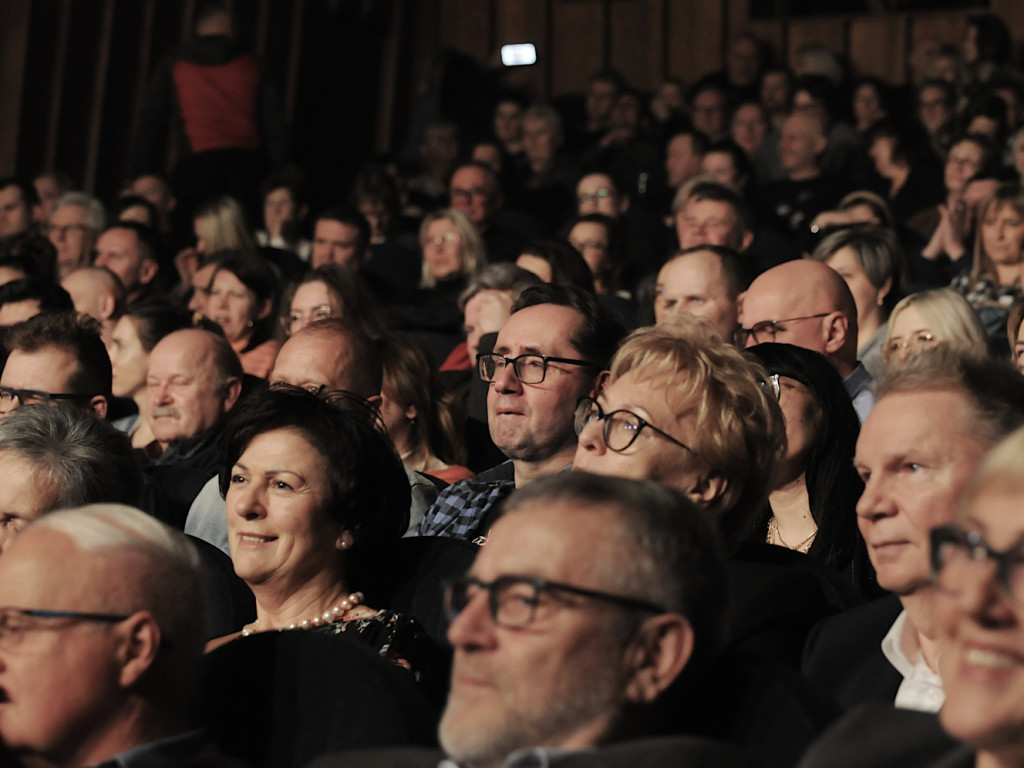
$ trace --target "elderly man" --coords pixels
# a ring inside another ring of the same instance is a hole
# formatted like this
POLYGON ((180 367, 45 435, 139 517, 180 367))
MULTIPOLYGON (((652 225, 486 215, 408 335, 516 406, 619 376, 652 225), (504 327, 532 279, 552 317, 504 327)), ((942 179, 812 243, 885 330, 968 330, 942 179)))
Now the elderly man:
POLYGON ((109 346, 112 341, 113 330, 124 310, 125 302, 125 290, 119 278, 108 269, 100 267, 84 267, 75 270, 62 279, 61 285, 70 296, 77 312, 87 315, 98 321, 101 327, 101 334, 105 344, 109 346))
POLYGON ((97 199, 82 192, 68 192, 57 199, 46 227, 46 233, 57 251, 57 264, 58 276, 62 279, 75 270, 91 263, 93 250, 96 244, 97 236, 103 229, 106 216, 102 203, 97 199))
POLYGON ((174 332, 163 338, 151 351, 147 376, 147 392, 150 426, 156 441, 145 449, 152 462, 147 471, 164 495, 161 519, 182 528, 189 507, 205 483, 217 470, 216 439, 225 416, 236 403, 241 393, 243 372, 237 356, 223 337, 206 330, 188 329, 174 332))
POLYGON ((201 732, 189 731, 189 709, 206 638, 206 599, 199 556, 184 537, 135 509, 112 505, 63 510, 44 516, 27 528, 0 558, 0 660, 0 686, 4 693, 0 724, 0 740, 21 764, 39 766, 148 765, 222 765, 201 732))
MULTIPOLYGON (((270 380, 274 384, 288 384, 317 392, 343 390, 364 398, 378 408, 381 401, 382 369, 379 351, 366 332, 352 322, 337 317, 313 322, 291 336, 280 348, 270 380)), ((207 475, 208 479, 189 510, 185 525, 185 531, 216 546, 225 552, 229 552, 225 519, 225 501, 220 494, 215 471, 207 475)), ((437 497, 437 490, 431 481, 421 474, 406 470, 412 494, 410 526, 416 525, 437 497)))
POLYGON ((119 221, 106 229, 97 240, 94 266, 110 269, 120 280, 125 288, 127 303, 139 301, 151 293, 154 280, 159 270, 159 244, 154 233, 149 227, 130 221, 119 221))
POLYGON ((751 212, 735 188, 703 177, 680 190, 674 207, 676 227, 680 248, 684 250, 699 245, 705 244, 726 246, 740 252, 747 250, 753 240, 751 212))
POLYGON ((9 329, 4 340, 8 355, 0 379, 0 418, 22 405, 67 403, 94 412, 99 418, 106 418, 111 390, 112 371, 110 361, 102 341, 98 324, 90 318, 80 318, 69 312, 40 314, 9 329))
POLYGON ((545 284, 525 289, 515 304, 510 318, 501 327, 492 353, 478 355, 478 369, 481 379, 489 383, 487 399, 488 428, 493 442, 509 459, 472 479, 460 481, 445 489, 419 526, 419 536, 452 536, 483 543, 495 510, 494 505, 513 490, 543 476, 559 472, 570 464, 575 448, 572 413, 579 398, 593 393, 598 377, 623 333, 620 322, 591 295, 577 288, 545 284))
POLYGON ((798 260, 779 265, 759 275, 741 297, 740 329, 737 333, 737 342, 741 347, 774 341, 793 344, 825 355, 840 373, 862 423, 874 404, 873 379, 857 358, 857 318, 855 301, 846 283, 840 275, 827 265, 811 260, 798 260))
POLYGON ((141 470, 125 435, 106 422, 78 408, 18 408, 0 422, 0 553, 5 550, 26 525, 44 513, 57 509, 106 502, 134 505, 139 503, 143 482, 141 470))
POLYGON ((940 350, 911 359, 882 383, 877 404, 864 424, 856 448, 855 464, 866 485, 857 507, 858 522, 880 585, 896 595, 824 621, 809 640, 803 668, 804 674, 845 709, 866 701, 887 701, 903 708, 937 712, 944 698, 936 666, 935 588, 930 577, 929 534, 933 527, 951 523, 965 486, 982 455, 1003 437, 1024 424, 1024 379, 1009 364, 964 360, 940 350))
MULTIPOLYGON (((454 764, 467 768, 488 768, 513 764, 515 752, 528 750, 533 764, 544 764, 557 752, 559 761, 573 757, 569 753, 644 736, 667 688, 685 672, 695 672, 715 651, 721 638, 727 578, 721 548, 703 516, 679 494, 653 483, 578 474, 544 478, 511 496, 468 575, 450 584, 447 599, 453 619, 448 634, 454 653, 451 688, 439 731, 441 747, 454 764)), ((737 765, 728 748, 682 738, 674 743, 674 765, 737 765), (692 762, 698 745, 715 751, 692 762)), ((402 765, 438 765, 432 752, 406 752, 402 765)), ((317 766, 377 764, 363 754, 364 763, 354 755, 323 759, 317 766)), ((602 765, 601 750, 584 758, 602 765)))
POLYGON ((747 262, 734 250, 725 246, 699 245, 684 250, 664 264, 657 276, 654 307, 657 322, 673 314, 689 314, 703 319, 725 339, 731 340, 738 325, 739 308, 738 297, 750 284, 751 270, 747 262))

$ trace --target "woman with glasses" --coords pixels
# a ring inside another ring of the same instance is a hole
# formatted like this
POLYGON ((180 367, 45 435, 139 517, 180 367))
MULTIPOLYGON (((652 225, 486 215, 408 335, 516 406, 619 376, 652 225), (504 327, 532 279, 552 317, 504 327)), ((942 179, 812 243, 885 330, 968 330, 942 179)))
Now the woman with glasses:
POLYGON ((857 527, 855 505, 864 487, 852 463, 861 424, 835 366, 818 353, 788 344, 766 343, 751 348, 748 353, 768 371, 766 385, 781 407, 786 429, 787 449, 777 468, 768 503, 741 521, 738 517, 733 533, 740 541, 763 542, 810 555, 843 574, 865 597, 877 593, 873 571, 857 527))
MULTIPOLYGON (((363 582, 372 564, 389 553, 409 525, 409 484, 400 460, 380 426, 377 415, 361 398, 338 392, 318 396, 297 387, 277 385, 237 405, 221 439, 220 489, 226 500, 230 550, 236 573, 248 584, 256 599, 257 619, 242 631, 242 636, 277 630, 298 629, 353 636, 418 673, 430 667, 434 647, 416 622, 397 613, 369 607, 373 585, 363 582)), ((217 641, 218 645, 238 636, 230 635, 217 641)))
POLYGON ((988 342, 983 325, 966 300, 952 289, 945 288, 925 291, 909 295, 896 304, 890 316, 885 343, 882 354, 886 366, 898 365, 912 356, 943 346, 970 357, 983 358, 988 355, 988 342))
POLYGON ((955 524, 932 530, 932 559, 937 589, 936 606, 939 649, 938 660, 946 701, 938 716, 946 732, 967 744, 960 748, 961 760, 942 765, 1007 767, 1024 765, 1024 621, 1024 431, 1017 430, 991 451, 980 464, 960 504, 961 511, 955 524))
POLYGON ((307 273, 302 280, 287 291, 282 302, 284 309, 281 320, 285 336, 291 336, 312 322, 333 317, 345 318, 359 325, 372 337, 378 337, 383 331, 383 323, 373 300, 359 276, 346 267, 339 264, 326 264, 307 273))

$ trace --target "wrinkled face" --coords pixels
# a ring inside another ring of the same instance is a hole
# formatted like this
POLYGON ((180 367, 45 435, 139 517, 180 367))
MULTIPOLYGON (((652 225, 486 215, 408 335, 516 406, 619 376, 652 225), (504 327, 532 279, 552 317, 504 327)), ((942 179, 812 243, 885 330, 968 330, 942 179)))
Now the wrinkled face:
POLYGON ((428 226, 422 244, 424 261, 429 271, 438 281, 455 276, 462 272, 464 264, 463 247, 457 230, 454 223, 448 219, 437 219, 428 226))
POLYGON ((53 509, 58 495, 46 478, 46 473, 37 465, 17 453, 10 451, 0 451, 0 553, 5 552, 18 534, 23 530, 26 525, 44 513, 53 509))
MULTIPOLYGON (((591 392, 596 371, 592 368, 564 363, 550 362, 544 381, 538 384, 523 384, 516 376, 511 365, 498 372, 488 391, 488 424, 491 437, 497 447, 510 458, 540 462, 572 449, 576 441, 573 425, 573 416, 577 400, 591 392)), ((575 309, 563 306, 542 304, 525 308, 513 314, 499 332, 493 352, 512 358, 525 354, 537 354, 579 360, 582 355, 569 343, 583 319, 575 309)))
POLYGON ((74 205, 63 205, 52 214, 48 229, 48 236, 57 251, 57 264, 59 272, 64 275, 77 268, 89 264, 96 239, 93 231, 87 222, 88 212, 84 206, 74 205))
POLYGON ((818 121, 806 117, 796 112, 783 125, 779 143, 779 156, 783 169, 791 174, 810 171, 817 168, 817 157, 824 148, 825 139, 818 121))
POLYGON ((135 292, 141 287, 143 276, 143 259, 137 234, 129 229, 113 228, 100 235, 96 244, 95 266, 107 268, 120 278, 128 294, 135 292))
POLYGON ((1009 203, 989 205, 981 221, 980 233, 985 254, 997 265, 1011 265, 1021 262, 1021 251, 1024 244, 1024 217, 1009 203))
POLYGON ((700 172, 701 157, 694 149, 692 137, 688 135, 679 135, 672 138, 666 148, 666 170, 670 187, 677 188, 700 172))
POLYGON ((355 226, 331 219, 322 219, 316 222, 311 255, 311 267, 315 269, 328 264, 340 264, 355 270, 359 267, 364 255, 359 249, 359 232, 355 226))
POLYGON ((318 280, 301 284, 296 290, 291 302, 289 314, 287 320, 287 331, 290 336, 315 321, 334 317, 343 317, 343 309, 340 297, 324 282, 318 280))
POLYGON ((856 252, 851 246, 845 246, 831 255, 825 262, 829 266, 841 275, 850 289, 854 297, 859 322, 878 314, 881 302, 889 289, 881 290, 872 283, 864 269, 856 252))
POLYGON ((730 298, 720 259, 716 254, 706 251, 698 251, 669 261, 659 272, 656 283, 655 314, 657 321, 674 314, 689 314, 703 319, 715 329, 723 339, 730 340, 738 322, 738 306, 735 298, 730 298))
MULTIPOLYGON (((622 667, 625 646, 612 624, 624 618, 614 605, 542 593, 532 623, 522 628, 497 627, 489 613, 486 594, 480 589, 452 623, 447 634, 454 649, 451 691, 440 727, 440 742, 446 753, 461 764, 498 765, 513 750, 534 746, 580 748, 595 740, 624 703, 629 675, 622 667)), ((596 590, 622 590, 593 566, 595 562, 612 562, 616 556, 619 527, 608 511, 580 509, 566 502, 525 507, 498 520, 471 570, 471 576, 487 583, 507 574, 536 577, 596 590)))
POLYGON ((731 124, 731 132, 733 140, 745 151, 749 154, 753 153, 761 144, 767 131, 767 125, 762 110, 755 104, 746 104, 738 108, 733 116, 731 124))
POLYGON ((944 93, 939 87, 928 87, 921 90, 918 103, 918 117, 930 134, 934 134, 947 124, 952 115, 944 93))
POLYGON ((944 176, 947 190, 957 192, 962 190, 969 179, 980 170, 983 157, 982 149, 972 141, 961 141, 951 147, 947 159, 944 176))
MULTIPOLYGON (((344 336, 339 334, 324 335, 319 333, 299 332, 283 344, 276 359, 270 379, 271 383, 285 383, 312 391, 323 389, 356 391, 352 383, 354 367, 357 363, 353 349, 344 336)), ((377 393, 354 392, 368 397, 377 393)))
POLYGON ((953 521, 958 500, 986 447, 970 436, 974 415, 959 392, 936 390, 892 393, 881 398, 865 421, 856 446, 855 466, 866 486, 857 506, 858 523, 881 587, 900 595, 911 594, 930 583, 930 529, 953 521))
POLYGON ((580 222, 573 226, 568 236, 569 243, 582 255, 595 279, 603 274, 608 257, 608 233, 606 228, 598 222, 580 222))
MULTIPOLYGON (((33 352, 15 350, 11 352, 0 376, 0 386, 15 389, 25 389, 54 394, 65 394, 72 393, 71 381, 80 370, 80 365, 70 352, 54 347, 44 347, 33 352)), ((0 412, 0 417, 21 405, 20 400, 15 398, 11 400, 8 410, 0 412)))
POLYGON ((605 174, 589 174, 580 179, 576 189, 577 211, 579 215, 598 213, 617 219, 622 213, 622 200, 611 178, 605 174))
MULTIPOLYGON (((946 698, 940 717, 944 728, 953 736, 983 750, 1019 752, 1024 730, 1024 605, 1001 586, 991 560, 957 567, 958 582, 954 588, 940 590, 936 606, 940 642, 939 666, 946 698)), ((1019 485, 1003 481, 998 486, 980 491, 962 525, 965 529, 978 532, 988 544, 998 552, 1019 551, 1024 537, 1024 510, 1019 485)))
POLYGON ((692 107, 692 119, 694 127, 709 137, 717 137, 725 131, 727 115, 724 95, 716 90, 703 90, 695 96, 692 107))
POLYGON ((254 322, 265 316, 269 309, 269 305, 261 306, 254 292, 232 273, 224 268, 215 273, 207 306, 208 316, 221 327, 230 343, 237 343, 252 336, 254 322))
MULTIPOLYGON (((651 479, 688 494, 701 477, 701 464, 692 452, 672 442, 650 428, 642 429, 632 444, 623 451, 611 451, 603 440, 604 421, 594 418, 580 433, 572 470, 635 479, 651 479)), ((596 399, 605 414, 620 410, 628 410, 689 447, 697 446, 694 404, 683 402, 674 394, 673 385, 678 383, 666 374, 651 376, 632 370, 609 382, 596 399)))
POLYGON ((147 398, 152 432, 158 441, 165 443, 190 437, 215 426, 227 408, 225 387, 217 381, 217 375, 213 368, 212 352, 197 331, 180 331, 166 337, 151 351, 147 379, 147 398))
POLYGON ((739 225, 736 213, 728 202, 708 199, 701 200, 692 198, 676 216, 677 233, 682 250, 699 245, 724 245, 739 251, 743 249, 743 232, 739 225))
POLYGON ((270 191, 264 199, 264 221, 267 231, 273 234, 280 233, 282 225, 295 219, 297 213, 295 203, 290 191, 285 186, 270 191))
POLYGON ((301 432, 291 429, 278 429, 259 434, 251 440, 233 466, 226 498, 229 544, 236 574, 250 585, 273 583, 303 585, 326 571, 334 571, 340 567, 338 547, 342 528, 331 519, 326 509, 328 486, 326 469, 318 451, 301 432))
POLYGON ((460 168, 452 177, 450 187, 451 207, 465 214, 477 226, 488 223, 497 208, 495 196, 489 178, 483 169, 471 166, 460 168))
MULTIPOLYGON (((94 764, 111 755, 81 753, 87 736, 101 736, 101 728, 110 726, 111 711, 124 704, 119 691, 117 656, 124 638, 117 639, 119 624, 55 619, 30 619, 18 646, 11 650, 0 640, 0 689, 4 694, 0 709, 0 736, 11 751, 28 759, 46 756, 42 762, 55 765, 94 764)), ((0 606, 87 612, 122 612, 112 605, 104 606, 99 594, 116 577, 106 558, 89 557, 73 548, 69 535, 43 529, 26 531, 0 559, 0 606)))
POLYGON ((0 240, 28 230, 31 223, 31 212, 18 187, 12 185, 0 189, 0 240))
POLYGON ((145 351, 139 338, 135 320, 127 315, 118 320, 113 332, 111 343, 108 350, 111 361, 113 376, 112 392, 117 397, 133 398, 145 389, 149 362, 149 353, 145 351))
POLYGON ((737 169, 732 156, 729 152, 710 151, 702 158, 702 173, 712 177, 716 181, 726 184, 736 184, 740 182, 737 169))

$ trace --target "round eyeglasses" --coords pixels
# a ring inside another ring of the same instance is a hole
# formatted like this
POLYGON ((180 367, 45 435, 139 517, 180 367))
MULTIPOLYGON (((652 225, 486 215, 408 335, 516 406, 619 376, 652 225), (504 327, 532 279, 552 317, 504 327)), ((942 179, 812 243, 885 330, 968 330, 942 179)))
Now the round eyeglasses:
POLYGON ((605 413, 597 401, 589 397, 584 397, 578 401, 574 417, 574 427, 577 437, 592 420, 603 421, 602 430, 602 437, 607 448, 615 452, 625 452, 635 441, 643 429, 647 428, 696 456, 696 451, 666 432, 653 425, 635 413, 622 409, 605 413))

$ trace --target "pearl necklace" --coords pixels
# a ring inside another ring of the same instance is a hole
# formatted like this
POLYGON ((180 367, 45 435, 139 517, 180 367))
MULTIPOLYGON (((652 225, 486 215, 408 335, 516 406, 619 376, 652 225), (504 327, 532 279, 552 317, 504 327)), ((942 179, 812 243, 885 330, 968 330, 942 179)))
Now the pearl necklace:
MULTIPOLYGON (((364 598, 363 592, 353 592, 341 600, 337 605, 321 614, 317 614, 310 619, 306 619, 276 628, 279 631, 302 629, 307 629, 329 624, 343 619, 348 612, 360 604, 364 598)), ((245 626, 242 631, 242 636, 247 637, 259 631, 260 620, 256 619, 255 621, 245 626)))

